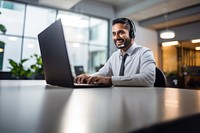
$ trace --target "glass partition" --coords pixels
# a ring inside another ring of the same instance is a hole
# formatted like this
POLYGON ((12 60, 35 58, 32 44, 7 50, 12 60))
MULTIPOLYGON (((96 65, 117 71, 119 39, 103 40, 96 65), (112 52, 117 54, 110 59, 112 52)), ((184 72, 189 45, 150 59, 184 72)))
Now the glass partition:
POLYGON ((5 42, 5 45, 3 47, 1 53, 0 51, 1 59, 0 66, 2 70, 6 71, 10 71, 10 69, 8 67, 10 66, 8 60, 8 59, 12 59, 17 62, 19 62, 21 58, 21 53, 22 43, 22 39, 21 37, 11 36, 0 35, 1 41, 5 42))
POLYGON ((48 8, 43 8, 30 5, 27 5, 26 12, 25 27, 24 36, 27 37, 32 37, 37 38, 37 35, 48 26, 55 21, 56 15, 56 10, 48 8))
POLYGON ((1 11, 0 18, 0 24, 2 24, 6 27, 7 31, 6 34, 9 34, 22 36, 23 34, 23 29, 24 21, 23 23, 25 11, 25 5, 23 4, 18 3, 14 2, 4 1, 0 0, 0 13, 1 11))
POLYGON ((195 43, 190 40, 185 40, 183 41, 179 41, 176 45, 162 46, 162 57, 163 71, 165 72, 168 82, 168 86, 172 87, 191 88, 200 88, 200 48, 200 41, 195 43))
POLYGON ((0 24, 4 24, 8 31, 4 34, 0 32, 0 40, 6 44, 0 46, 0 71, 9 71, 8 67, 9 67, 8 59, 12 59, 17 62, 23 59, 29 59, 25 64, 27 68, 35 62, 31 56, 35 54, 40 55, 39 43, 38 42, 37 35, 57 19, 61 18, 65 35, 66 43, 73 72, 74 70, 74 66, 83 66, 86 73, 92 73, 96 71, 95 67, 98 67, 106 62, 107 58, 108 48, 108 21, 104 19, 101 19, 77 13, 67 11, 44 7, 29 4, 25 4, 16 2, 8 1, 4 1, 0 0, 0 7, 1 11, 0 18, 0 24))
POLYGON ((74 67, 75 65, 79 66, 83 66, 84 67, 84 71, 88 73, 92 73, 96 71, 96 69, 95 68, 105 63, 107 59, 108 35, 108 22, 105 20, 95 18, 79 14, 67 12, 65 11, 59 11, 58 14, 57 19, 61 19, 62 21, 64 32, 67 45, 70 49, 68 49, 69 53, 74 53, 69 56, 70 60, 74 67))

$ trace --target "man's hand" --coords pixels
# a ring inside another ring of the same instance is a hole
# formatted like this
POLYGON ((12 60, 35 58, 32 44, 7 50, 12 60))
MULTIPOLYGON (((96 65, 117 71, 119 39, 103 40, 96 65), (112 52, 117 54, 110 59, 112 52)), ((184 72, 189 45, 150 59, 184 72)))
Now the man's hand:
POLYGON ((91 76, 91 78, 90 76, 88 80, 87 78, 87 83, 90 84, 99 84, 112 85, 111 77, 97 76, 91 76))
POLYGON ((87 83, 87 82, 90 77, 91 76, 89 76, 86 74, 82 74, 78 76, 77 76, 74 81, 76 83, 80 84, 87 83))
POLYGON ((97 76, 90 76, 86 74, 82 74, 78 76, 75 78, 75 83, 79 83, 80 84, 84 83, 91 84, 99 84, 112 85, 111 77, 97 76))

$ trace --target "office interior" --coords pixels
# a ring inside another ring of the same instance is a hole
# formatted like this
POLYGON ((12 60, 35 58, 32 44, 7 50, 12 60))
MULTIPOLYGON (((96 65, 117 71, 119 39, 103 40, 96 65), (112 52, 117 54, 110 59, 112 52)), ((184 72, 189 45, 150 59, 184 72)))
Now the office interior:
MULTIPOLYGON (((0 41, 5 43, 0 45, 0 69, 1 73, 6 73, 10 71, 10 65, 8 59, 12 59, 17 62, 23 59, 30 59, 24 63, 27 68, 34 64, 35 60, 30 57, 35 54, 40 55, 39 47, 36 35, 57 19, 61 18, 64 26, 65 35, 72 69, 74 71, 74 66, 83 66, 82 70, 87 73, 93 73, 104 63, 115 50, 117 50, 112 40, 111 21, 117 17, 127 17, 134 21, 136 28, 136 35, 135 42, 153 50, 155 59, 158 67, 165 73, 167 80, 167 86, 179 88, 200 89, 200 53, 199 49, 200 45, 200 34, 199 30, 200 24, 200 1, 198 0, 189 1, 185 0, 164 0, 160 1, 152 0, 151 1, 147 0, 144 1, 132 0, 123 1, 119 0, 115 1, 109 0, 73 0, 69 1, 59 0, 60 1, 52 0, 14 0, 10 1, 6 0, 0 0, 0 24, 3 24, 7 29, 6 33, 0 32, 0 41), (170 39, 162 39, 159 34, 165 30, 169 30, 175 32, 175 37, 170 39), (166 44, 166 42, 171 42, 174 44, 166 44)), ((2 75, 0 79, 4 79, 2 75)))

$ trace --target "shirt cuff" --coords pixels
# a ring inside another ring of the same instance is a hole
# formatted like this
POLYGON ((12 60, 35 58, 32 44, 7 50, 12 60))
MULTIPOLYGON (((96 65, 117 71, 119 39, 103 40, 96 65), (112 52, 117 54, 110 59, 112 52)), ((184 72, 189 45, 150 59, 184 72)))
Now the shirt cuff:
POLYGON ((111 76, 111 80, 113 85, 120 85, 120 83, 121 77, 119 76, 111 76))

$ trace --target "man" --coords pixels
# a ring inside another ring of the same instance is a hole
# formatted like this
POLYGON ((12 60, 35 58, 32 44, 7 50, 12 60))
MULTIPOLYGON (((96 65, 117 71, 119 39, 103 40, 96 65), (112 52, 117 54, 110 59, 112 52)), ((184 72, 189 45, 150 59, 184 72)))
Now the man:
POLYGON ((153 52, 148 48, 138 45, 134 42, 135 36, 135 27, 134 23, 130 20, 126 18, 118 18, 112 21, 112 29, 113 39, 116 46, 119 50, 114 52, 102 68, 96 73, 90 75, 84 74, 77 76, 75 80, 76 83, 101 84, 105 84, 119 86, 153 86, 155 81, 155 62, 153 54, 153 52), (124 62, 124 64, 120 63, 124 62))

